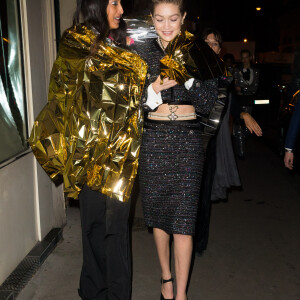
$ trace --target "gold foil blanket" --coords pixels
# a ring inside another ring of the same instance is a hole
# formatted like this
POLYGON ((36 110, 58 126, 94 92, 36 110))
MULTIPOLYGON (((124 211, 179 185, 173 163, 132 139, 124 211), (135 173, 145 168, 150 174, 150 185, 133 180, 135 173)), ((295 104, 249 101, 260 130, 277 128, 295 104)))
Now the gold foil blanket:
POLYGON ((53 180, 62 174, 65 191, 69 197, 77 198, 82 186, 86 184, 92 188, 120 201, 128 201, 137 171, 143 120, 139 103, 147 71, 147 65, 138 55, 118 47, 107 41, 95 46, 96 34, 93 30, 82 24, 66 31, 61 42, 58 57, 54 64, 51 75, 49 89, 48 102, 38 116, 34 124, 29 141, 35 156, 44 169, 53 180), (95 51, 91 51, 91 47, 95 47, 95 51))
POLYGON ((175 80, 180 84, 184 84, 184 82, 193 77, 202 81, 219 77, 225 73, 225 67, 223 62, 201 38, 197 38, 192 34, 186 31, 180 33, 176 38, 169 43, 165 50, 166 56, 161 59, 161 77, 164 78, 168 77, 175 80))

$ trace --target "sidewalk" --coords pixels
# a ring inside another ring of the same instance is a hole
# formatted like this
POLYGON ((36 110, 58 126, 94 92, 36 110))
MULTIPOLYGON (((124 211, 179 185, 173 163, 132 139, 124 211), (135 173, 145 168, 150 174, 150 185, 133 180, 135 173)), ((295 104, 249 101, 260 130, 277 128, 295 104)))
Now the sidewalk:
MULTIPOLYGON (((300 193, 298 188, 300 184, 299 177, 290 175, 283 167, 282 161, 267 148, 255 140, 251 140, 247 160, 238 163, 244 190, 231 192, 228 203, 221 202, 213 205, 209 245, 207 250, 202 257, 196 257, 189 289, 189 300, 300 300, 300 193)), ((77 290, 81 265, 81 250, 79 209, 75 208, 67 208, 68 223, 64 230, 64 240, 47 259, 41 268, 17 298, 19 300, 73 300, 80 299, 77 295, 77 290)), ((142 225, 137 223, 132 234, 133 262, 133 300, 158 300, 160 293, 160 271, 152 236, 142 225)), ((142 216, 140 201, 138 200, 135 213, 136 221, 140 221, 142 216)))

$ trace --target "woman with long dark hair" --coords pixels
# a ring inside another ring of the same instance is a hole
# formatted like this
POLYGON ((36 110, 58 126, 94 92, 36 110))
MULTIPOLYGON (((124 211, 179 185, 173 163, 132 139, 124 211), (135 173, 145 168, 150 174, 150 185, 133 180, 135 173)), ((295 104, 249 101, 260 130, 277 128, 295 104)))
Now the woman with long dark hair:
MULTIPOLYGON (((241 121, 242 118, 246 126, 251 133, 255 133, 258 137, 262 135, 262 130, 253 117, 249 114, 242 111, 232 92, 232 79, 231 68, 227 69, 227 76, 223 76, 218 79, 219 96, 218 96, 219 102, 223 102, 224 107, 221 113, 218 117, 214 116, 218 121, 218 126, 216 126, 215 134, 208 143, 206 151, 206 159, 204 169, 205 175, 202 182, 200 203, 198 209, 198 214, 195 238, 194 237, 195 252, 200 255, 206 250, 208 242, 211 207, 211 202, 217 200, 226 199, 228 189, 232 187, 241 185, 234 155, 229 125, 229 115, 231 114, 234 120, 241 121)), ((201 35, 203 39, 218 56, 220 54, 222 45, 222 38, 221 34, 218 30, 211 28, 206 28, 201 35)))
POLYGON ((39 115, 34 125, 30 139, 31 146, 38 160, 53 180, 62 175, 65 191, 69 197, 77 198, 79 195, 81 215, 83 255, 83 264, 81 273, 79 294, 82 299, 115 299, 128 300, 131 296, 131 256, 129 244, 128 225, 129 203, 130 195, 137 169, 142 127, 142 116, 139 103, 147 68, 145 62, 137 55, 126 50, 126 25, 122 18, 123 9, 119 0, 78 0, 74 19, 74 25, 64 32, 60 45, 58 56, 51 73, 48 103, 39 115))
POLYGON ((161 268, 161 299, 174 299, 173 286, 173 279, 170 267, 170 236, 174 237, 174 248, 176 283, 177 290, 176 295, 176 300, 186 300, 187 285, 190 268, 192 252, 198 201, 200 196, 200 189, 204 156, 200 125, 196 117, 197 113, 208 114, 217 98, 217 84, 216 80, 203 81, 193 78, 180 85, 175 79, 161 78, 161 61, 166 55, 166 49, 175 39, 186 40, 193 39, 193 35, 180 31, 186 15, 183 0, 152 0, 151 14, 158 37, 136 48, 138 52, 148 64, 148 72, 144 95, 142 99, 144 109, 146 113, 140 158, 140 171, 139 175, 142 201, 146 225, 153 228, 153 232, 161 268))

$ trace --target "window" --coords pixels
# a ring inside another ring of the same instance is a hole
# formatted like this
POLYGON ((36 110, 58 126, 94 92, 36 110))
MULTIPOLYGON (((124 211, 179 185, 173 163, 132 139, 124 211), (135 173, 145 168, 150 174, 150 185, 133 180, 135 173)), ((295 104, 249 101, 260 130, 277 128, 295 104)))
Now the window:
POLYGON ((26 106, 24 89, 23 72, 21 39, 19 9, 19 0, 1 0, 0 3, 0 87, 0 163, 19 154, 28 148, 27 137, 27 129, 26 106))

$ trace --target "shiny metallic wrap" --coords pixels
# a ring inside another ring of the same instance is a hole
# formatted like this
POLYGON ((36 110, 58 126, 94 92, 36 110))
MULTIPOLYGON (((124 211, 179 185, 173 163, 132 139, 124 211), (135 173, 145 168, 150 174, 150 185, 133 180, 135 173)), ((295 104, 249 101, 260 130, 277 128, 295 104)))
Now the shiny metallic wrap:
POLYGON ((187 31, 180 33, 176 38, 169 43, 165 50, 166 56, 161 61, 161 77, 164 78, 168 77, 175 80, 180 84, 184 84, 184 82, 193 77, 202 81, 219 77, 225 73, 225 66, 223 62, 213 50, 204 42, 202 38, 198 38, 187 31))
POLYGON ((143 120, 139 103, 147 71, 147 65, 138 55, 118 47, 109 40, 100 43, 95 47, 97 33, 92 29, 82 24, 73 27, 66 31, 61 41, 58 57, 53 66, 50 81, 48 102, 38 116, 34 124, 29 141, 33 151, 38 161, 54 181, 60 173, 63 177, 65 191, 69 197, 77 198, 82 186, 86 184, 93 189, 120 201, 128 201, 137 171, 143 120))
POLYGON ((158 36, 157 35, 152 19, 150 15, 146 15, 148 16, 144 16, 136 18, 131 18, 123 19, 126 21, 127 25, 127 33, 135 42, 136 43, 144 43, 149 39, 155 38, 158 36))

